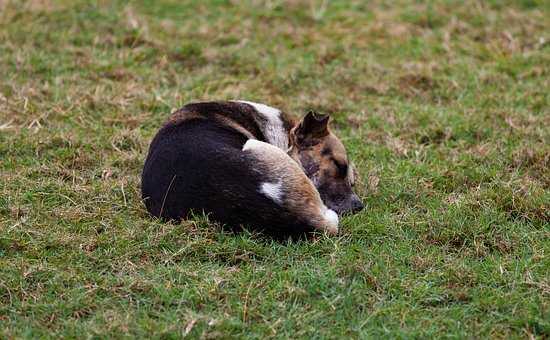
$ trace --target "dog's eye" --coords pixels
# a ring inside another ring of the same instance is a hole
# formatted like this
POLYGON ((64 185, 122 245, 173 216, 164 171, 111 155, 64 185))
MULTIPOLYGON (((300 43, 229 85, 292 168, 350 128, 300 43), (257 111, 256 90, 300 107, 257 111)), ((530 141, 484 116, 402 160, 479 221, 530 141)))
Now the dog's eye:
POLYGON ((346 177, 348 172, 348 165, 347 163, 343 163, 336 160, 334 160, 334 164, 335 164, 338 170, 338 174, 342 177, 346 177))

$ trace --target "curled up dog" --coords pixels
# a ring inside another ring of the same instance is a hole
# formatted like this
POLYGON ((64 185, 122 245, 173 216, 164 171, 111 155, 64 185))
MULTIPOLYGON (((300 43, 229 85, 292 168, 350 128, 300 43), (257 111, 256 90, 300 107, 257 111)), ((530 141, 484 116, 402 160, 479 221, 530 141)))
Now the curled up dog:
POLYGON ((188 104, 173 114, 158 132, 151 143, 142 174, 142 195, 147 209, 152 215, 166 219, 183 219, 191 212, 205 212, 213 220, 231 226, 245 226, 282 234, 315 231, 324 231, 335 235, 338 231, 338 215, 356 212, 363 208, 363 204, 353 190, 356 175, 342 143, 328 128, 329 117, 310 112, 298 122, 279 110, 263 104, 241 101, 205 102, 188 104))

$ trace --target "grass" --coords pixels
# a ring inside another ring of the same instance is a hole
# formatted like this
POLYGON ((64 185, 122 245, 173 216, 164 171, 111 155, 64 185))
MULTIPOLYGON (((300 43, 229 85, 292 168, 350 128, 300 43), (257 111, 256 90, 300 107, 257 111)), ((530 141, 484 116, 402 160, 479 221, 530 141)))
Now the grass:
POLYGON ((0 302, 0 338, 62 337, 263 338, 380 338, 446 337, 545 338, 550 337, 550 107, 549 103, 550 51, 550 7, 547 1, 296 1, 91 1, 0 1, 0 302), (170 111, 191 100, 243 98, 267 103, 299 115, 311 108, 333 115, 333 127, 343 139, 363 178, 358 188, 368 207, 360 214, 343 219, 341 236, 307 241, 277 242, 256 234, 229 234, 201 217, 178 224, 164 224, 149 217, 140 201, 139 176, 149 141, 170 111))

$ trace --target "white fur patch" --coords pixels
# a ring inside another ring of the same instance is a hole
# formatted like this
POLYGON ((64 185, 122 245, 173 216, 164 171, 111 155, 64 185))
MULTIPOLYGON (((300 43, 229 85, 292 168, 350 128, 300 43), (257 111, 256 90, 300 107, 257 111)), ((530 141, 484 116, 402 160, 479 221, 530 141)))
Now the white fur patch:
POLYGON ((281 149, 285 151, 288 149, 288 132, 284 128, 283 122, 281 118, 281 111, 277 109, 264 104, 240 100, 234 102, 244 103, 250 105, 267 120, 267 124, 261 124, 260 128, 264 134, 266 138, 269 143, 276 146, 281 149))
POLYGON ((244 151, 262 148, 265 143, 255 139, 248 139, 246 143, 243 146, 242 151, 244 151))
POLYGON ((337 230, 339 219, 337 213, 330 209, 327 209, 324 214, 325 219, 330 223, 329 227, 331 228, 335 228, 337 232, 337 230))
POLYGON ((282 184, 281 182, 275 183, 263 182, 260 187, 260 191, 275 202, 279 204, 281 204, 283 195, 282 184))

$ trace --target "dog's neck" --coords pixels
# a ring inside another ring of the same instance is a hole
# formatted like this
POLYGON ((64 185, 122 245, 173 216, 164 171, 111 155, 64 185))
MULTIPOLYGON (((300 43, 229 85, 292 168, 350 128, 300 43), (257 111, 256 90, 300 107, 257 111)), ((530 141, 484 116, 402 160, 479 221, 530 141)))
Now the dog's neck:
POLYGON ((295 120, 280 110, 264 104, 246 101, 236 101, 236 102, 249 105, 253 107, 255 112, 252 116, 262 133, 265 141, 287 152, 290 144, 289 137, 290 130, 295 125, 295 120))
POLYGON ((265 141, 283 150, 305 171, 305 170, 300 158, 299 151, 293 144, 294 144, 291 138, 291 130, 298 124, 298 120, 285 113, 278 109, 262 104, 246 101, 237 101, 238 103, 242 103, 250 105, 255 109, 254 120, 264 135, 265 141))

